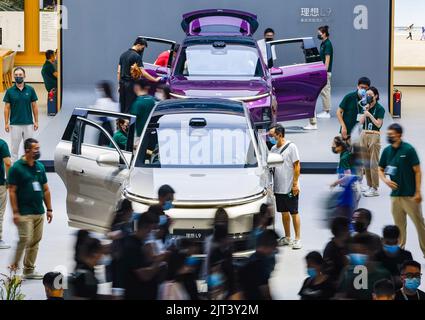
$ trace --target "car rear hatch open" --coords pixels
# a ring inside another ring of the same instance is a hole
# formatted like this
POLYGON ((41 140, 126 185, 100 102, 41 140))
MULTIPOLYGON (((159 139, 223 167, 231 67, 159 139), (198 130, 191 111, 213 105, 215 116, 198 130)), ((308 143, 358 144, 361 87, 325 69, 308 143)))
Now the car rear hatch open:
POLYGON ((257 16, 250 13, 236 10, 220 9, 209 9, 207 10, 201 10, 187 13, 183 15, 183 20, 181 24, 183 30, 188 36, 199 35, 215 35, 219 34, 226 35, 237 35, 252 36, 258 28, 257 16))

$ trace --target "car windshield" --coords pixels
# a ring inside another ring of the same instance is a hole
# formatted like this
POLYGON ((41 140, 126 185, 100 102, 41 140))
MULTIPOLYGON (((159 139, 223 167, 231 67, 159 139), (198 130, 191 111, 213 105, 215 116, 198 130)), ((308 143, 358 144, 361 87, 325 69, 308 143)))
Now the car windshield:
POLYGON ((211 44, 193 45, 183 49, 180 55, 175 71, 175 75, 181 75, 187 77, 215 77, 224 78, 228 77, 239 78, 258 78, 263 77, 264 73, 257 48, 238 44, 227 44, 223 42, 215 42, 211 44))
POLYGON ((257 159, 251 133, 244 116, 201 113, 203 114, 173 114, 153 117, 149 124, 143 137, 136 162, 136 167, 144 167, 165 168, 169 167, 190 168, 245 168, 257 166, 257 159))

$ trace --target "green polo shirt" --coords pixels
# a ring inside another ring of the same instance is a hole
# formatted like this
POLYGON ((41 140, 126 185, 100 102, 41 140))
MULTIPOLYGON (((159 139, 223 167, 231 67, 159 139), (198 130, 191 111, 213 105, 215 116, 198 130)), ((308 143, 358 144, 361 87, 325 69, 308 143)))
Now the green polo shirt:
POLYGON ((350 135, 352 130, 357 123, 357 116, 360 111, 359 108, 358 104, 360 100, 358 96, 357 91, 350 93, 345 96, 339 106, 343 111, 343 120, 347 128, 347 134, 350 135))
POLYGON ((398 149, 394 148, 391 145, 386 147, 383 152, 380 159, 379 166, 384 169, 388 166, 392 166, 397 167, 395 175, 391 177, 391 180, 397 183, 398 189, 392 191, 391 196, 394 197, 413 197, 416 191, 416 182, 413 167, 420 164, 420 162, 416 150, 408 143, 402 142, 398 149))
POLYGON ((5 176, 5 171, 3 159, 8 158, 11 156, 10 153, 7 143, 2 139, 0 139, 0 186, 1 186, 5 185, 6 181, 5 176))
POLYGON ((328 39, 327 39, 321 43, 320 48, 320 56, 324 64, 326 60, 326 55, 329 55, 330 57, 329 67, 327 71, 328 72, 332 72, 333 60, 333 47, 331 41, 328 39))
MULTIPOLYGON (((122 130, 118 130, 113 136, 113 140, 117 143, 118 147, 122 150, 126 150, 127 149, 127 145, 128 137, 122 130)), ((109 147, 113 148, 113 146, 111 142, 109 146, 109 147)))
POLYGON ((152 109, 155 107, 156 101, 153 96, 147 95, 138 96, 135 101, 132 105, 130 109, 130 114, 135 115, 136 117, 136 130, 137 136, 141 136, 142 133, 152 109))
POLYGON ((53 89, 57 88, 57 78, 53 75, 56 71, 55 65, 54 64, 47 60, 46 61, 44 65, 43 65, 41 73, 43 78, 46 89, 49 92, 53 89))
MULTIPOLYGON (((369 111, 375 119, 384 119, 385 115, 385 110, 383 106, 378 103, 376 103, 374 107, 371 109, 369 111)), ((364 121, 363 129, 366 130, 380 131, 381 128, 376 126, 369 118, 366 118, 365 123, 364 121)))
POLYGON ((38 100, 35 90, 29 85, 25 84, 23 89, 21 90, 15 85, 7 90, 4 97, 3 101, 6 103, 10 103, 10 125, 29 125, 33 124, 32 103, 38 100))
POLYGON ((40 214, 44 214, 45 210, 43 205, 44 195, 44 191, 43 187, 47 182, 47 178, 44 166, 41 162, 35 160, 35 164, 31 168, 23 158, 22 158, 13 165, 9 171, 8 179, 8 183, 17 187, 17 196, 19 212, 21 215, 40 214))
POLYGON ((348 150, 340 154, 340 159, 338 167, 340 173, 344 173, 344 171, 351 170, 352 167, 351 162, 351 154, 348 150))

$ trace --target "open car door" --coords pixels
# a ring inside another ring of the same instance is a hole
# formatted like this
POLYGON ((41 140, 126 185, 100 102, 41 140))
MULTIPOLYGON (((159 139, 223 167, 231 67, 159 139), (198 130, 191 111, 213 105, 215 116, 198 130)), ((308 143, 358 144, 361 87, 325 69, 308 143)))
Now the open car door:
POLYGON ((267 43, 267 63, 271 73, 273 89, 277 102, 277 121, 285 121, 308 118, 314 118, 317 99, 321 91, 327 83, 327 71, 325 66, 320 57, 319 52, 312 37, 307 38, 302 38, 278 40, 272 41, 267 43), (276 57, 271 53, 276 51, 276 57), (275 64, 279 64, 276 68, 275 64))
POLYGON ((241 35, 252 36, 258 28, 259 26, 256 15, 246 12, 237 10, 219 9, 209 9, 205 10, 201 10, 187 13, 183 15, 183 20, 181 24, 183 30, 188 36, 221 34, 222 35, 241 35))
POLYGON ((62 140, 57 147, 55 154, 55 169, 64 182, 67 192, 67 210, 70 226, 101 232, 108 230, 111 223, 112 215, 121 196, 123 185, 128 178, 131 162, 133 158, 135 120, 135 116, 85 109, 75 109, 66 129, 62 140), (127 140, 124 144, 108 132, 108 128, 104 125, 105 121, 113 121, 114 117, 129 120, 129 127, 127 140))
POLYGON ((148 45, 143 54, 143 58, 147 61, 144 61, 144 66, 145 70, 149 72, 152 76, 156 77, 165 76, 169 75, 173 62, 173 58, 176 48, 176 42, 171 40, 143 36, 138 37, 142 38, 147 41, 148 45), (155 63, 160 54, 165 53, 163 52, 169 51, 169 57, 166 66, 155 65, 155 63))

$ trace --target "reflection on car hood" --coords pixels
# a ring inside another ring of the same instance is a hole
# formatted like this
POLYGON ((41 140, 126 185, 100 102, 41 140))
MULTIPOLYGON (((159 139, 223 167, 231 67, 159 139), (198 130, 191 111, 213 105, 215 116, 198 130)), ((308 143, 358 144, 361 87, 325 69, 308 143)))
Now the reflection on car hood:
POLYGON ((252 97, 266 93, 270 91, 265 81, 261 80, 213 80, 175 80, 171 82, 171 91, 175 94, 189 97, 204 98, 213 98, 211 97, 219 98, 252 97))
POLYGON ((243 198, 257 194, 264 190, 264 186, 261 179, 265 177, 258 174, 261 170, 257 168, 237 169, 198 169, 190 168, 186 169, 174 168, 135 168, 132 172, 127 190, 133 194, 144 197, 156 199, 159 187, 165 184, 170 185, 176 192, 175 199, 181 201, 203 201, 226 200, 238 199, 243 198))

